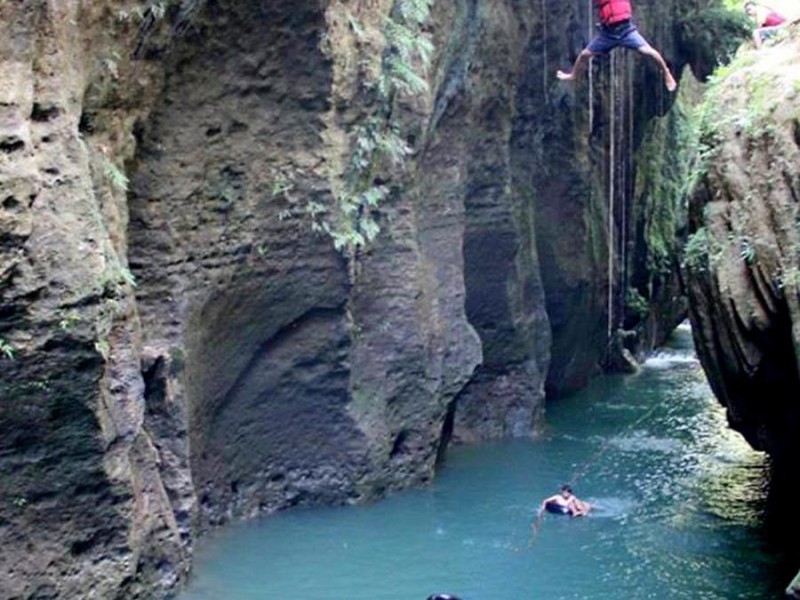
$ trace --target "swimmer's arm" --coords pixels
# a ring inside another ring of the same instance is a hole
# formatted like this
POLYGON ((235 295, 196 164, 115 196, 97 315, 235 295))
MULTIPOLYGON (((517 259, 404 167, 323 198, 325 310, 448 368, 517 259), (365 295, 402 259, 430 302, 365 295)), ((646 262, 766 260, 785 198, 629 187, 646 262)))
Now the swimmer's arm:
POLYGON ((591 505, 588 503, 575 498, 574 502, 572 505, 573 512, 573 516, 583 516, 589 513, 591 509, 591 505))
POLYGON ((558 500, 558 495, 554 495, 544 499, 541 503, 540 507, 537 513, 540 517, 546 509, 546 505, 550 502, 557 502, 558 500))

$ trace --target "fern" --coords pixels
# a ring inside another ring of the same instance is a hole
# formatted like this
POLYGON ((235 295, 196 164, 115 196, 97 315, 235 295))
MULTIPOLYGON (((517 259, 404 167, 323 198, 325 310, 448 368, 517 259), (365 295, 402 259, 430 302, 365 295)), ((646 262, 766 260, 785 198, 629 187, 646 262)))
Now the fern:
MULTIPOLYGON (((379 78, 368 87, 376 93, 376 110, 351 132, 351 151, 343 177, 344 187, 336 198, 334 210, 327 216, 320 207, 309 205, 306 210, 312 219, 312 230, 331 236, 335 248, 352 257, 356 250, 377 237, 381 230, 373 211, 391 194, 388 186, 376 183, 379 170, 390 165, 401 170, 413 149, 406 142, 394 115, 394 104, 398 93, 414 96, 427 93, 430 89, 426 78, 435 47, 422 30, 433 6, 433 0, 396 0, 392 14, 384 22, 383 27, 386 49, 379 78)), ((349 25, 358 39, 364 36, 361 24, 348 14, 349 25)))
POLYGON ((684 249, 684 255, 681 263, 683 268, 690 271, 701 272, 705 272, 709 266, 709 259, 711 252, 711 241, 709 233, 705 227, 701 227, 694 233, 690 235, 684 249))
POLYGON ((104 361, 108 363, 110 356, 110 346, 107 340, 102 339, 96 341, 94 346, 96 351, 100 354, 104 361))
POLYGON ((377 236, 380 232, 380 227, 374 219, 370 218, 365 218, 360 222, 360 227, 363 232, 363 234, 367 241, 373 241, 377 236))
POLYGON ((375 207, 389 195, 389 189, 385 186, 375 186, 370 188, 362 194, 363 205, 370 207, 375 207))
POLYGON ((397 5, 397 10, 400 15, 405 21, 414 23, 421 26, 427 21, 431 9, 433 5, 433 0, 398 0, 397 5))
POLYGON ((135 277, 131 271, 126 267, 120 267, 120 278, 122 282, 134 288, 138 285, 136 282, 135 277))
POLYGON ((397 88, 409 94, 414 95, 425 93, 428 89, 428 85, 427 81, 414 71, 414 69, 406 61, 395 59, 389 59, 387 62, 387 68, 394 81, 393 82, 397 88))
POLYGON ((13 346, 5 341, 4 339, 0 338, 0 357, 4 357, 9 360, 14 360, 14 350, 13 346))
POLYGON ((104 172, 112 186, 124 192, 127 192, 129 183, 129 179, 114 163, 107 159, 106 162, 104 172))
POLYGON ((433 44, 418 31, 394 20, 387 19, 384 28, 386 39, 393 52, 400 56, 403 61, 407 63, 411 63, 415 57, 419 57, 426 70, 429 65, 434 48, 433 44))

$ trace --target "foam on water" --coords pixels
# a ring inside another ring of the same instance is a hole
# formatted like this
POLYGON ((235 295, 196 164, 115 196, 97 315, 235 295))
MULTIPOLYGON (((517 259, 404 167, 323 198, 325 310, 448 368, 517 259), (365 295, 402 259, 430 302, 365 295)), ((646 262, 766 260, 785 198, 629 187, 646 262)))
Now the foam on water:
POLYGON ((690 365, 694 365, 698 364, 698 360, 694 354, 679 352, 662 352, 650 356, 646 359, 643 366, 647 369, 668 369, 680 366, 690 365))
POLYGON ((647 451, 668 453, 681 451, 684 447, 679 440, 671 438, 663 438, 651 436, 643 432, 634 432, 625 437, 615 437, 610 440, 610 444, 624 452, 638 452, 647 451))
POLYGON ((618 519, 623 519, 629 516, 635 509, 637 505, 637 501, 631 498, 611 497, 596 497, 592 496, 585 499, 594 507, 588 516, 592 518, 618 519))

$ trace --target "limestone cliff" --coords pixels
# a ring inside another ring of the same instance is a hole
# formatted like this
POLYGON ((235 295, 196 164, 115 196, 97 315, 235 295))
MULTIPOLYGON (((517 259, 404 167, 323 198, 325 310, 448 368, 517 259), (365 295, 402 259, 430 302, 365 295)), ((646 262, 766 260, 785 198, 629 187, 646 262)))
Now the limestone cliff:
MULTIPOLYGON (((427 33, 441 50, 426 91, 394 101, 395 120, 414 152, 402 169, 384 170, 393 190, 374 214, 385 234, 357 255, 341 256, 327 236, 313 233, 313 204, 331 207, 353 144, 355 124, 376 113, 372 93, 385 44, 381 31, 393 3, 244 2, 187 3, 59 2, 2 3, 2 156, 2 297, 2 502, 0 522, 3 598, 135 598, 164 593, 186 573, 192 540, 201 526, 297 504, 353 502, 431 479, 449 406, 481 359, 481 343, 466 318, 462 245, 471 148, 464 122, 483 132, 482 113, 461 90, 470 64, 470 6, 457 3, 438 6, 427 33), (435 23, 461 23, 456 34, 435 23)), ((498 37, 515 22, 508 11, 498 10, 498 37)))
POLYGON ((800 84, 800 38, 796 30, 787 39, 759 50, 742 50, 732 65, 721 72, 708 93, 701 125, 700 150, 690 208, 690 235, 684 259, 697 350, 716 396, 726 406, 729 422, 756 448, 770 453, 774 468, 772 498, 779 506, 779 531, 795 547, 798 524, 795 507, 787 504, 794 495, 800 426, 800 276, 800 213, 797 208, 800 195, 800 114, 797 107, 800 84))
POLYGON ((188 555, 173 502, 164 484, 157 442, 149 427, 140 362, 142 350, 137 308, 126 261, 128 208, 124 188, 125 161, 132 160, 135 146, 131 133, 133 123, 146 115, 151 90, 158 87, 158 73, 142 63, 134 74, 128 57, 119 53, 119 44, 135 43, 136 31, 117 20, 118 3, 42 2, 0 2, 0 198, 0 335, 5 349, 0 378, 0 572, 0 596, 7 598, 96 598, 135 597, 137 587, 155 582, 169 588, 186 569, 188 555))
POLYGON ((797 450, 798 430, 795 401, 798 396, 798 334, 797 275, 800 244, 798 229, 798 119, 796 104, 800 54, 796 38, 757 51, 743 52, 715 83, 706 101, 696 185, 691 200, 691 234, 684 257, 699 353, 716 394, 727 407, 731 423, 756 447, 767 451, 778 461, 791 458, 797 450))
MULTIPOLYGON (((588 2, 437 1, 418 32, 435 50, 421 44, 397 70, 405 86, 387 84, 386 69, 405 52, 384 33, 403 19, 404 2, 388 0, 145 0, 0 2, 0 530, 0 596, 12 598, 139 598, 163 596, 187 574, 193 540, 204 527, 300 504, 356 502, 429 480, 448 441, 530 434, 542 410, 546 378, 555 393, 578 386, 605 361, 610 308, 611 326, 639 327, 645 317, 626 321, 625 294, 630 285, 665 307, 653 330, 674 319, 673 282, 656 276, 646 258, 626 250, 653 220, 651 170, 611 158, 633 153, 657 164, 663 153, 641 141, 664 130, 647 123, 672 105, 651 65, 634 56, 597 62, 591 79, 575 87, 552 78, 591 34, 588 2)), ((641 9, 642 28, 679 69, 695 55, 683 31, 655 24, 709 4, 699 0, 641 9)), ((661 240, 670 238, 675 224, 659 217, 661 240)))

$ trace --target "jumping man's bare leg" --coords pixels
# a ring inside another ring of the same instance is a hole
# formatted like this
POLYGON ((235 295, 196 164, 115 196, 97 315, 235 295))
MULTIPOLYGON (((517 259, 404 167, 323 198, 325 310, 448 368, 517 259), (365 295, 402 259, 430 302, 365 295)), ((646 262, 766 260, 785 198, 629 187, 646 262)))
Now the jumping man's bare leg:
POLYGON ((558 80, 571 81, 575 80, 579 73, 579 72, 583 65, 594 53, 587 49, 584 49, 578 56, 570 72, 557 71, 557 76, 558 80))
POLYGON ((677 84, 668 66, 660 53, 651 46, 650 45, 646 45, 639 48, 639 52, 653 58, 658 64, 663 73, 666 87, 671 92, 677 88, 677 84))

